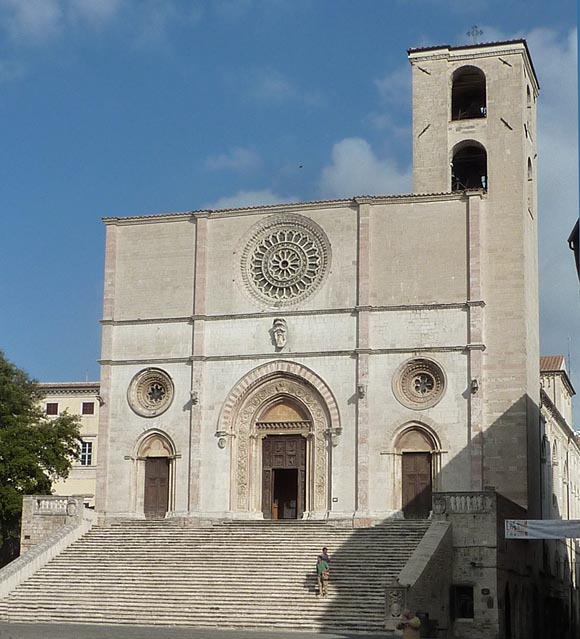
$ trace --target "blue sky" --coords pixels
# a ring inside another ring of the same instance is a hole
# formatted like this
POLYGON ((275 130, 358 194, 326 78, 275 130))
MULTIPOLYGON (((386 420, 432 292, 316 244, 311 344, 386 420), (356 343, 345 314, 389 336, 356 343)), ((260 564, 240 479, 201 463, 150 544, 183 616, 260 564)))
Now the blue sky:
POLYGON ((580 371, 580 308, 577 282, 566 240, 578 211, 576 2, 571 0, 483 0, 479 3, 439 0, 0 0, 0 200, 2 217, 0 299, 0 346, 12 360, 42 382, 98 379, 104 238, 103 216, 118 216, 383 193, 411 191, 410 72, 405 50, 414 46, 469 43, 466 33, 474 23, 484 31, 481 41, 527 36, 542 89, 539 110, 539 178, 542 353, 567 353, 570 338, 573 369, 580 371))

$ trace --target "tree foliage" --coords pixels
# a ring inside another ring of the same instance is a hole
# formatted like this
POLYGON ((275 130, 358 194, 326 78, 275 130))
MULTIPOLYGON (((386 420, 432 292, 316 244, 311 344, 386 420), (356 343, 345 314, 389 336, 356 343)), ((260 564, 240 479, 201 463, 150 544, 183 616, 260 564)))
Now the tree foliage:
POLYGON ((14 554, 14 548, 17 544, 23 494, 50 494, 54 480, 67 477, 72 463, 80 455, 80 422, 78 417, 64 413, 54 418, 47 418, 41 407, 43 395, 37 383, 4 357, 4 353, 0 350, 0 533, 1 559, 14 554))

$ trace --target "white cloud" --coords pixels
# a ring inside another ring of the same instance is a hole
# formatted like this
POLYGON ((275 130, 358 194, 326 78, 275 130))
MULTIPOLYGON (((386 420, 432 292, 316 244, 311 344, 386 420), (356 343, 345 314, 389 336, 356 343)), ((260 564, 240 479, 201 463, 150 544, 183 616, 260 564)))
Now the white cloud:
POLYGON ((0 0, 0 23, 13 41, 19 44, 32 45, 41 44, 58 36, 62 28, 63 12, 61 2, 57 0, 0 0))
POLYGON ((291 202, 299 201, 299 198, 292 196, 288 197, 284 197, 277 194, 268 189, 263 190, 249 191, 242 190, 231 196, 222 197, 212 203, 206 205, 204 208, 211 209, 218 209, 239 208, 291 202))
POLYGON ((240 147, 235 147, 228 153, 210 157, 206 161, 206 166, 211 170, 231 170, 237 172, 248 172, 257 168, 261 163, 261 159, 257 152, 251 149, 240 147))
POLYGON ((572 339, 572 364, 580 365, 580 313, 578 309, 578 282, 571 253, 565 243, 578 215, 578 148, 577 110, 578 102, 577 75, 577 31, 571 31, 563 38, 553 31, 539 29, 528 34, 528 43, 541 86, 538 108, 538 150, 539 243, 541 347, 543 353, 567 353, 569 335, 572 339))
POLYGON ((93 25, 99 25, 109 21, 115 17, 121 8, 125 0, 69 0, 69 6, 73 17, 78 17, 93 25))
POLYGON ((408 64, 388 73, 381 78, 375 80, 375 84, 382 99, 388 103, 392 104, 408 106, 411 102, 411 75, 409 65, 408 64))
POLYGON ((400 170, 392 159, 388 158, 381 159, 377 157, 366 140, 359 138, 346 138, 334 145, 331 156, 332 160, 331 164, 324 168, 321 176, 320 189, 323 197, 337 198, 364 195, 394 193, 407 193, 411 191, 411 170, 400 170))
MULTIPOLYGON (((243 80, 244 89, 246 96, 257 101, 281 103, 286 102, 300 102, 310 106, 320 106, 323 102, 323 96, 318 90, 307 90, 300 87, 293 81, 277 70, 273 69, 260 69, 249 72, 243 80)), ((239 82, 239 78, 236 78, 236 82, 239 82)))

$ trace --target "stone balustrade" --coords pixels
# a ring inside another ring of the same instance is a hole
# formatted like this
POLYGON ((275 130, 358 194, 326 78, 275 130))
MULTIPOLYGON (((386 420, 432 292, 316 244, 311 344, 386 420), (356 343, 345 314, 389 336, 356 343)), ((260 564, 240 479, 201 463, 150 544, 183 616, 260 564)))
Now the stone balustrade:
POLYGON ((496 497, 494 492, 480 491, 475 492, 443 492, 433 494, 433 515, 479 514, 490 513, 494 508, 496 497))

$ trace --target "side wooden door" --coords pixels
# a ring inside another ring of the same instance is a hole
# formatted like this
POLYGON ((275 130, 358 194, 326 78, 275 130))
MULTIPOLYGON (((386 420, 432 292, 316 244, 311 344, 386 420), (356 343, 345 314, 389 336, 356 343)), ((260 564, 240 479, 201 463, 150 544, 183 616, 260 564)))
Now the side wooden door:
POLYGON ((431 461, 431 454, 424 452, 410 452, 402 454, 402 491, 403 511, 406 518, 417 519, 427 518, 431 510, 432 494, 431 461))
POLYGON ((159 519, 164 518, 167 512, 169 503, 169 459, 162 457, 147 457, 145 463, 145 483, 144 506, 145 517, 149 519, 159 519))

